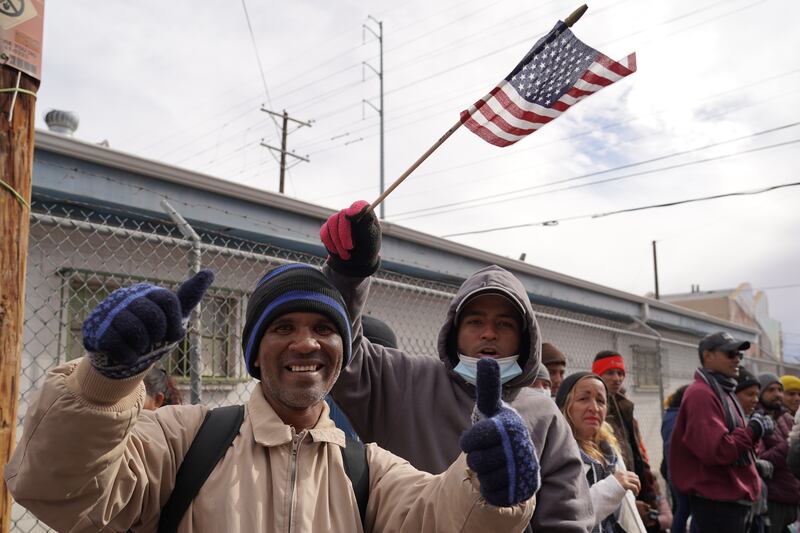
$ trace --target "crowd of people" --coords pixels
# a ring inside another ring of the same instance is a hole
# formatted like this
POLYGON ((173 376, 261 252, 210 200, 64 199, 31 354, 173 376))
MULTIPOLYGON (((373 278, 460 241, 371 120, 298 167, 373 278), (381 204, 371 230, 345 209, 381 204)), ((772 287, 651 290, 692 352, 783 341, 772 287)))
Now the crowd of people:
POLYGON ((568 371, 568 356, 543 338, 526 290, 513 274, 495 265, 480 269, 466 280, 453 298, 437 338, 437 353, 428 355, 404 353, 389 325, 363 314, 372 275, 380 265, 381 226, 360 201, 330 217, 319 234, 330 256, 322 270, 303 264, 286 264, 266 272, 249 296, 241 340, 245 368, 259 383, 246 405, 211 410, 201 405, 182 405, 176 386, 158 361, 184 337, 186 321, 214 278, 203 270, 175 292, 144 283, 116 290, 89 315, 82 329, 87 356, 52 370, 26 415, 22 438, 3 475, 15 499, 57 531, 376 531, 503 531, 620 533, 785 531, 796 518, 800 500, 799 379, 792 376, 753 375, 739 366, 748 344, 719 332, 699 342, 699 366, 693 383, 674 392, 667 401, 663 421, 665 492, 657 479, 625 385, 626 361, 616 350, 599 350, 589 371, 568 371))

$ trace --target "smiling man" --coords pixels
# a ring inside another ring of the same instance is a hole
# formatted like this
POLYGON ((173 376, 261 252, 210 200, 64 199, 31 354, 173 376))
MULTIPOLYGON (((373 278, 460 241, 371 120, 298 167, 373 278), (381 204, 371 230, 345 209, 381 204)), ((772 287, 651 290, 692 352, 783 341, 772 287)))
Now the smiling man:
POLYGON ((374 213, 363 215, 367 202, 356 202, 351 207, 331 216, 321 229, 320 236, 330 255, 325 270, 331 281, 344 295, 354 326, 353 356, 331 393, 363 440, 376 443, 407 460, 417 468, 433 473, 443 472, 460 453, 459 436, 473 421, 479 359, 488 357, 496 360, 500 371, 503 399, 517 411, 525 422, 538 452, 541 469, 541 485, 531 526, 537 532, 585 533, 595 524, 588 487, 576 442, 568 425, 552 400, 530 388, 539 370, 541 351, 541 334, 525 287, 513 274, 497 266, 488 266, 474 273, 461 285, 447 309, 438 337, 438 353, 429 356, 408 353, 369 342, 361 335, 360 320, 369 292, 370 276, 378 269, 381 229, 374 213))
POLYGON ((736 380, 743 351, 749 348, 750 342, 736 340, 727 332, 718 332, 703 338, 698 345, 701 367, 695 372, 695 381, 689 386, 684 394, 670 442, 669 460, 670 476, 677 489, 689 495, 691 513, 701 532, 717 532, 744 533, 746 520, 752 504, 760 495, 760 481, 756 470, 754 451, 759 440, 772 433, 774 426, 770 418, 755 412, 747 422, 741 407, 735 396, 736 380))
POLYGON ((538 466, 531 441, 521 417, 490 400, 499 394, 499 377, 483 365, 484 419, 465 430, 462 443, 465 449, 440 476, 419 471, 400 458, 370 443, 359 449, 368 472, 367 501, 363 516, 354 489, 344 458, 345 436, 328 417, 328 407, 324 400, 351 355, 352 327, 341 295, 316 268, 290 263, 265 274, 248 300, 242 344, 246 368, 260 383, 245 406, 243 423, 186 510, 173 529, 162 529, 161 511, 176 486, 176 474, 209 411, 205 406, 172 406, 155 411, 141 411, 144 394, 142 379, 148 368, 184 338, 186 320, 214 277, 207 270, 179 287, 177 294, 145 283, 115 291, 92 312, 83 327, 87 357, 50 371, 38 399, 28 410, 22 439, 4 475, 15 500, 58 531, 105 531, 254 532, 374 532, 520 531, 527 525, 534 508, 533 495, 538 486, 538 466))

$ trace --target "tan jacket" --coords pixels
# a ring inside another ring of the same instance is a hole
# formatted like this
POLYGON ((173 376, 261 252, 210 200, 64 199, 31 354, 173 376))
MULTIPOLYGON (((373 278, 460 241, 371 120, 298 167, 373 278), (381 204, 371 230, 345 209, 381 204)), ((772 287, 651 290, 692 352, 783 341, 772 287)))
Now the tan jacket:
MULTIPOLYGON (((125 380, 109 380, 93 370, 86 358, 52 370, 26 416, 23 438, 5 469, 6 482, 15 500, 57 531, 125 531, 132 526, 137 533, 156 531, 160 510, 170 495, 177 470, 208 409, 204 406, 167 407, 154 412, 142 411, 144 388, 141 375, 125 380)), ((327 405, 316 427, 297 433, 278 418, 257 387, 246 407, 245 421, 231 448, 209 477, 180 524, 178 532, 363 532, 352 487, 345 473, 340 451, 345 436, 328 417, 327 405)), ((367 444, 370 490, 365 522, 366 531, 445 532, 522 531, 533 512, 534 500, 509 508, 492 507, 479 496, 477 479, 467 467, 463 454, 445 473, 436 476, 414 469, 410 464, 373 444, 367 444)))

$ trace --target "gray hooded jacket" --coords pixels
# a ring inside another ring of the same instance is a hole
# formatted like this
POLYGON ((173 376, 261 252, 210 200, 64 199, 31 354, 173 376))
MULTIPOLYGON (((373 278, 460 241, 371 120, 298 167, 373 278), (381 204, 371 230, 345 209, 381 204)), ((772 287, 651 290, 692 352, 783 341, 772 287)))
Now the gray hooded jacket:
POLYGON ((493 265, 477 272, 464 282, 452 302, 438 338, 439 358, 407 355, 401 351, 370 343, 361 333, 361 315, 369 290, 369 279, 351 278, 337 274, 325 266, 325 272, 347 301, 354 328, 352 357, 332 390, 333 397, 364 441, 373 442, 407 460, 417 468, 436 474, 444 471, 460 453, 459 438, 471 425, 471 416, 475 403, 475 388, 452 370, 457 363, 454 322, 457 305, 475 289, 495 286, 514 293, 527 310, 526 324, 519 362, 523 372, 503 386, 504 399, 518 411, 527 424, 540 459, 542 483, 531 525, 536 532, 586 532, 592 528, 594 521, 589 490, 577 445, 569 427, 552 400, 536 393, 528 387, 535 379, 541 352, 541 337, 527 293, 519 280, 502 268, 493 265))

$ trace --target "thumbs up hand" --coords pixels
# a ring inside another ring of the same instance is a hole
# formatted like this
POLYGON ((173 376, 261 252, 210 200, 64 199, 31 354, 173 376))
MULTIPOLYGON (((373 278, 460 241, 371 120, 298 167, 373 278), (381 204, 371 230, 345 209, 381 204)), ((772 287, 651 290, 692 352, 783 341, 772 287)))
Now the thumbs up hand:
POLYGON ((176 293, 154 285, 143 283, 115 290, 93 310, 83 324, 83 343, 94 368, 107 377, 114 379, 123 379, 142 372, 168 352, 184 337, 189 316, 213 281, 215 275, 209 270, 203 270, 182 284, 176 293))
POLYGON ((478 362, 476 396, 476 406, 484 417, 461 436, 460 446, 467 455, 467 464, 478 476, 481 494, 488 503, 500 507, 508 507, 527 500, 533 496, 540 484, 540 468, 535 449, 523 420, 513 409, 501 401, 501 387, 499 365, 492 358, 483 358, 478 362))

